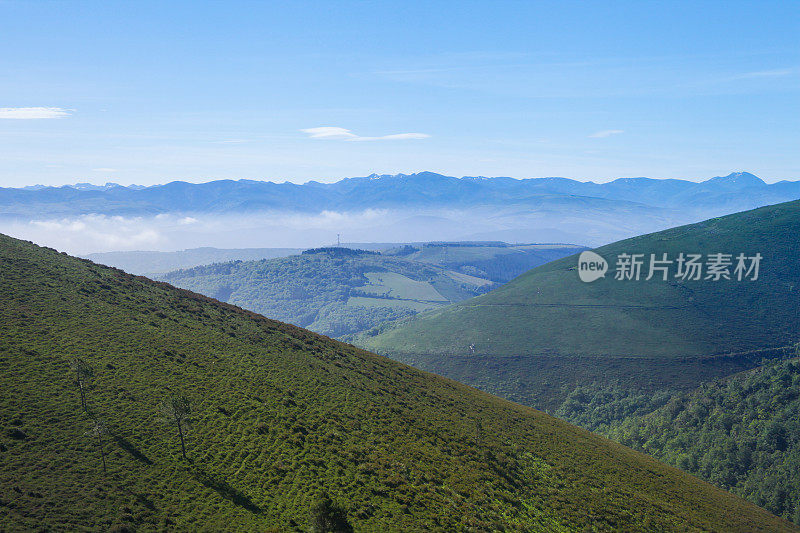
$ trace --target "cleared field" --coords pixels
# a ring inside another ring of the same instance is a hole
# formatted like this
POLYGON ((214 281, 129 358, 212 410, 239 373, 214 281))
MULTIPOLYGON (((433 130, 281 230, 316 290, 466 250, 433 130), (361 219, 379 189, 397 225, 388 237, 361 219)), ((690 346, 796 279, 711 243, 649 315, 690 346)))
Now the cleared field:
POLYGON ((359 288, 363 293, 406 300, 419 300, 433 302, 448 302, 447 298, 441 295, 430 283, 422 281, 416 281, 408 277, 398 273, 392 272, 368 272, 364 274, 369 280, 369 284, 359 288))
POLYGON ((454 280, 461 283, 465 283, 481 287, 484 286, 491 285, 492 281, 485 279, 457 272, 451 271, 446 271, 447 275, 454 280))

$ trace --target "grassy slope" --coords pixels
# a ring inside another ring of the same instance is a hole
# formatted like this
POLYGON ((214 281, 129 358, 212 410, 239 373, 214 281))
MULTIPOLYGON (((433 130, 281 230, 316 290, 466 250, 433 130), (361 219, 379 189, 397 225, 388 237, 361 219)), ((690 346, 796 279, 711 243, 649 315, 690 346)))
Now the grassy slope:
POLYGON ((475 296, 489 289, 482 285, 486 280, 456 280, 440 267, 372 253, 358 254, 352 251, 346 255, 311 253, 270 260, 222 263, 181 270, 158 276, 160 280, 235 304, 256 312, 331 336, 339 337, 372 328, 382 322, 410 316, 422 309, 430 309, 475 296), (384 277, 387 284, 367 285, 379 277, 384 277), (375 298, 362 302, 362 298, 385 294, 386 298, 375 298))
POLYGON ((620 441, 732 491, 800 525, 800 358, 769 364, 715 383, 710 383, 691 393, 675 398, 653 413, 601 428, 603 432, 620 441))
MULTIPOLYGON (((698 381, 747 367, 750 362, 728 357, 698 366, 696 362, 705 356, 740 353, 792 344, 800 328, 800 268, 797 263, 800 256, 800 200, 741 213, 617 242, 597 249, 610 263, 612 271, 603 279, 590 284, 582 283, 575 272, 576 256, 558 260, 536 268, 488 294, 418 316, 406 324, 358 341, 366 348, 489 388, 494 392, 514 395, 514 388, 528 385, 513 381, 519 368, 533 367, 550 381, 549 385, 533 375, 537 386, 560 388, 570 380, 561 371, 548 368, 565 364, 587 374, 582 380, 590 383, 607 375, 623 381, 632 377, 626 369, 642 367, 642 375, 659 387, 675 385, 694 387, 698 381), (666 253, 673 258, 680 252, 751 254, 760 252, 763 256, 759 281, 617 281, 613 279, 614 261, 618 253, 666 253), (485 366, 495 367, 500 379, 494 380, 486 374, 485 366), (469 357, 469 346, 474 343, 477 357, 469 357), (568 363, 574 357, 582 358, 576 363, 568 363)), ((543 401, 533 392, 513 396, 520 401, 543 401)))
POLYGON ((621 446, 540 413, 305 331, 194 294, 0 236, 0 391, 0 495, 0 530, 101 530, 120 522, 145 530, 168 526, 183 530, 288 530, 304 528, 313 497, 324 489, 343 507, 357 530, 465 530, 469 529, 582 530, 591 523, 599 530, 644 530, 791 531, 793 526, 732 495, 621 446), (90 426, 69 372, 69 359, 81 356, 96 369, 95 387, 89 393, 90 412, 105 419, 114 435, 105 442, 110 472, 103 476, 95 443, 83 434, 90 426), (194 402, 195 422, 187 437, 191 462, 181 461, 175 430, 160 423, 156 406, 169 390, 181 390, 194 402))

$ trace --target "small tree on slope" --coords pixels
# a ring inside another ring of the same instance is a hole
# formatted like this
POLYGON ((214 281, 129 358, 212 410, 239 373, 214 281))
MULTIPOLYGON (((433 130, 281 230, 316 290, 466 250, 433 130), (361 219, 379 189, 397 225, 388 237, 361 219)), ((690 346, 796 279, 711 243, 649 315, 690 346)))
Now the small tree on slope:
POLYGON ((182 455, 184 459, 187 459, 184 436, 184 432, 187 428, 189 423, 189 416, 191 413, 191 403, 186 397, 180 394, 174 394, 163 400, 160 405, 160 412, 164 415, 166 423, 176 425, 180 439, 182 455))
POLYGON ((93 425, 91 429, 85 433, 85 435, 96 438, 100 452, 102 461, 102 465, 104 474, 107 473, 103 437, 108 431, 107 425, 101 420, 93 419, 93 425))
POLYGON ((88 413, 86 398, 86 391, 89 387, 94 376, 93 368, 79 357, 72 360, 70 367, 75 375, 75 382, 78 386, 80 391, 82 408, 88 413))

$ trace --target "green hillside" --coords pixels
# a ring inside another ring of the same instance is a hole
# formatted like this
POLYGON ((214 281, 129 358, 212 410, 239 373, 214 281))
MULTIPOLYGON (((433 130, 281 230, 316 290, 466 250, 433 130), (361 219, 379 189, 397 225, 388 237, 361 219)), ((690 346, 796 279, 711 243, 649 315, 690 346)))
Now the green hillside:
POLYGON ((416 261, 433 264, 455 271, 502 283, 507 282, 532 268, 563 257, 582 251, 584 247, 568 244, 509 244, 501 242, 435 242, 402 246, 385 252, 416 261))
POLYGON ((358 342, 366 348, 530 404, 553 407, 565 392, 578 385, 596 382, 618 382, 631 387, 691 389, 702 381, 751 367, 770 353, 754 351, 782 347, 795 342, 800 323, 800 200, 719 218, 617 242, 595 250, 609 262, 610 271, 599 280, 587 284, 579 280, 576 255, 540 266, 488 294, 419 316, 401 326, 362 337, 358 342), (703 253, 704 261, 714 253, 762 255, 759 279, 738 281, 731 270, 731 280, 676 280, 676 264, 665 282, 658 274, 646 282, 647 264, 640 280, 616 280, 614 270, 620 254, 654 254, 660 259, 665 252, 673 261, 681 254, 703 253))
POLYGON ((675 398, 652 414, 627 420, 623 423, 604 427, 604 432, 613 438, 729 490, 800 525, 800 358, 773 363, 714 383, 710 383, 691 393, 675 398))
POLYGON ((411 316, 419 312, 443 307, 488 291, 494 285, 491 281, 419 262, 396 257, 388 257, 376 252, 343 248, 321 248, 284 258, 256 261, 236 261, 202 266, 155 276, 160 280, 299 326, 333 337, 339 337, 369 329, 384 322, 411 316))
POLYGON ((591 531, 797 531, 792 525, 739 498, 648 457, 546 415, 312 333, 191 293, 0 235, 0 391, 0 531, 145 531, 156 530, 257 531, 348 530, 347 523, 357 531, 486 531, 492 530, 591 531), (183 427, 188 460, 183 458, 175 419, 188 401, 192 423, 183 427), (75 379, 84 377, 86 411, 75 379))

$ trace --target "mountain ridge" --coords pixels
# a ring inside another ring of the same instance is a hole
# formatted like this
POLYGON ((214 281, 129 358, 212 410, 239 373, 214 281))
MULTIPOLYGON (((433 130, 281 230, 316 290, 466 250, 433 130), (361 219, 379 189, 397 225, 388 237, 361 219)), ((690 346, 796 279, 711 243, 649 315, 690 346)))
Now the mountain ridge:
POLYGON ((784 181, 770 185, 748 172, 739 172, 698 182, 677 179, 621 178, 603 183, 562 178, 454 177, 426 171, 412 174, 378 175, 343 179, 332 183, 309 181, 302 184, 252 180, 219 180, 202 183, 175 181, 153 186, 122 186, 114 183, 98 186, 88 184, 54 187, 39 187, 24 189, 0 188, 0 216, 33 216, 46 206, 67 202, 56 214, 71 215, 92 213, 149 215, 170 212, 223 212, 235 209, 245 212, 269 209, 306 212, 329 210, 347 210, 389 207, 467 207, 475 205, 490 205, 511 201, 528 206, 549 200, 574 201, 580 197, 664 208, 686 208, 713 205, 718 201, 736 205, 751 205, 754 201, 775 203, 800 197, 800 181, 784 181))
MULTIPOLYGON (((724 176, 717 176, 699 181, 676 178, 654 178, 642 176, 636 177, 622 177, 603 182, 599 182, 557 176, 522 178, 516 178, 505 176, 468 176, 456 177, 430 171, 421 171, 416 173, 379 174, 375 173, 366 176, 345 178, 332 182, 321 182, 313 179, 308 181, 299 183, 287 181, 281 182, 269 180, 256 180, 244 178, 236 180, 230 179, 212 180, 208 182, 197 183, 178 180, 147 186, 132 184, 127 186, 116 182, 107 182, 103 184, 94 184, 86 182, 51 186, 38 184, 19 188, 25 190, 39 190, 45 188, 72 188, 78 190, 103 190, 118 187, 132 189, 138 189, 164 186, 173 183, 191 183, 196 184, 209 183, 217 181, 231 181, 253 183, 293 184, 302 186, 307 185, 322 187, 334 186, 343 182, 350 182, 364 180, 395 180, 412 177, 450 178, 471 181, 487 181, 494 180, 506 182, 534 180, 540 181, 585 183, 599 185, 623 182, 652 181, 667 181, 697 183, 733 183, 740 184, 742 179, 749 185, 755 184, 766 185, 765 181, 753 174, 745 171, 736 171, 724 176)), ((798 180, 781 180, 774 183, 791 182, 798 180)))
POLYGON ((337 233, 354 242, 381 242, 495 240, 511 242, 569 242, 593 246, 736 212, 800 198, 800 181, 752 186, 756 179, 739 174, 699 183, 675 179, 625 178, 606 183, 581 182, 564 178, 459 178, 428 172, 344 179, 334 183, 280 183, 249 180, 221 180, 198 184, 175 182, 143 188, 114 187, 84 190, 65 187, 34 190, 0 189, 0 231, 79 254, 130 249, 135 245, 127 239, 136 237, 156 249, 185 248, 210 245, 222 248, 313 247, 335 242, 337 233))

